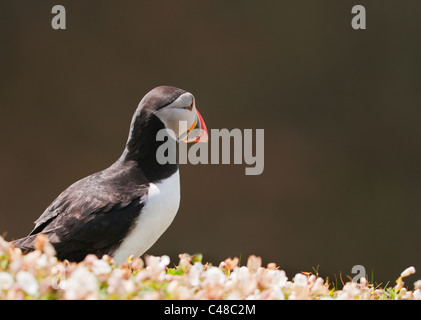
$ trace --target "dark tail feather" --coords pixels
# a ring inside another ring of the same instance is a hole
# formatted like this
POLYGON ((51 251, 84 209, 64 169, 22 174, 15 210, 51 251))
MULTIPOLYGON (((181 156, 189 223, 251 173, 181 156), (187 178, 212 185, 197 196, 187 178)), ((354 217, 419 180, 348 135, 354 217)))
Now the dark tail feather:
POLYGON ((14 247, 19 248, 24 252, 26 252, 33 251, 34 249, 35 239, 36 235, 31 235, 26 237, 12 241, 10 242, 12 243, 14 247))

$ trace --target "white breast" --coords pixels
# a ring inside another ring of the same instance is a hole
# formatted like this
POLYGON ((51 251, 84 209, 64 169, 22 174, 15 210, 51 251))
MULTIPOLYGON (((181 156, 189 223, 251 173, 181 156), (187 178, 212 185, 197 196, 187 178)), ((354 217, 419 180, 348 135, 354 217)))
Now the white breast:
POLYGON ((156 184, 151 183, 145 203, 140 214, 137 219, 133 228, 125 238, 120 246, 114 253, 114 259, 116 263, 122 263, 131 255, 140 256, 153 245, 169 226, 173 220, 178 210, 180 202, 180 188, 179 171, 177 170, 172 176, 156 184))

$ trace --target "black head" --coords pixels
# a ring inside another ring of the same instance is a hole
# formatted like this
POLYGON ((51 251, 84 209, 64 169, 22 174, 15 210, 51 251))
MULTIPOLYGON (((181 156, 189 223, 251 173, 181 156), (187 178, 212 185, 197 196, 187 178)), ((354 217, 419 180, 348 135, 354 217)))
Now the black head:
POLYGON ((183 141, 188 142, 207 142, 207 136, 206 126, 196 108, 194 96, 185 90, 169 86, 160 86, 153 89, 144 96, 140 102, 133 116, 125 152, 127 159, 141 159, 149 155, 149 153, 155 153, 157 148, 163 142, 157 142, 156 137, 159 130, 164 129, 168 129, 174 133, 174 139, 178 141, 179 139, 184 137, 183 141), (195 131, 194 135, 190 131, 195 131))
POLYGON ((146 94, 142 99, 139 104, 137 111, 141 109, 150 113, 152 113, 171 104, 183 94, 188 93, 184 90, 179 88, 168 86, 160 86, 153 89, 146 94))

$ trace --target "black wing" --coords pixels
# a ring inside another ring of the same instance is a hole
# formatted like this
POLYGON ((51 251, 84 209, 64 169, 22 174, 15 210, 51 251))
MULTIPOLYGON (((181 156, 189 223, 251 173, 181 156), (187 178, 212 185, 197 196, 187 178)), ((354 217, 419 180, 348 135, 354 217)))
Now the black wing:
POLYGON ((56 250, 58 259, 67 259, 73 261, 80 261, 89 253, 100 255, 112 253, 130 230, 143 205, 143 200, 147 192, 149 182, 138 167, 126 166, 113 166, 105 170, 87 177, 75 183, 65 190, 45 211, 35 222, 35 227, 28 237, 14 241, 14 245, 25 250, 33 250, 34 241, 37 234, 42 233, 47 235, 50 242, 56 250))

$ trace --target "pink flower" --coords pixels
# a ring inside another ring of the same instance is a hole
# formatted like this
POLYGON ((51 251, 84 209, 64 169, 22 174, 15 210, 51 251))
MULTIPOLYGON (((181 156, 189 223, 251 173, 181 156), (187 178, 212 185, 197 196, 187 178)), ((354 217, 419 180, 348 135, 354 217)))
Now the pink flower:
POLYGON ((65 295, 66 299, 74 300, 79 299, 96 299, 99 287, 97 279, 94 274, 90 272, 85 266, 80 266, 70 275, 69 279, 65 280, 64 283, 65 295))
POLYGON ((250 255, 247 262, 247 268, 248 268, 251 273, 258 271, 256 270, 261 267, 262 261, 261 257, 258 257, 254 255, 250 255))
POLYGON ((414 267, 412 266, 408 268, 403 271, 400 276, 403 278, 409 276, 413 274, 415 274, 416 271, 414 267))

